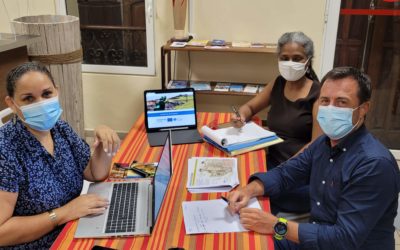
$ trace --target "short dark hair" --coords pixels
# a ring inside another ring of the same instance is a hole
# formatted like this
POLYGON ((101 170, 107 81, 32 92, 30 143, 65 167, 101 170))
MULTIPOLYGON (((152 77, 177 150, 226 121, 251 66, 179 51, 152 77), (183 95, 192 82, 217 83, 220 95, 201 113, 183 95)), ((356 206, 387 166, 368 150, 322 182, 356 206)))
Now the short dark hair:
POLYGON ((321 82, 321 86, 323 85, 326 80, 336 80, 343 79, 349 77, 353 78, 358 84, 358 91, 357 95, 359 99, 359 104, 361 104, 365 102, 370 100, 372 91, 371 86, 371 81, 368 75, 359 69, 352 67, 337 67, 328 72, 322 79, 321 82))
POLYGON ((16 86, 16 82, 25 74, 32 71, 39 72, 43 73, 43 74, 47 75, 55 87, 55 83, 53 78, 50 72, 45 65, 41 64, 38 62, 26 62, 14 68, 7 74, 6 81, 7 85, 6 86, 8 95, 11 97, 15 96, 14 95, 16 86))

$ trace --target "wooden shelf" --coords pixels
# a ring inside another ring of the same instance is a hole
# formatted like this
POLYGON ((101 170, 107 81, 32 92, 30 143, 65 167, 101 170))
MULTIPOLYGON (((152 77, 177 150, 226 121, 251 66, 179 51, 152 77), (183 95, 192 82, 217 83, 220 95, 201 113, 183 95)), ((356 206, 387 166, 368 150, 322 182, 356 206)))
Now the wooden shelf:
POLYGON ((172 44, 169 41, 167 44, 162 47, 166 51, 187 51, 208 52, 224 52, 245 53, 259 53, 276 54, 276 46, 270 46, 266 45, 266 47, 259 48, 253 47, 232 47, 230 42, 226 43, 227 48, 207 48, 209 45, 206 47, 190 46, 186 46, 181 48, 173 47, 169 46, 172 44))
MULTIPOLYGON (((172 64, 171 51, 191 52, 191 51, 195 52, 218 53, 244 53, 255 54, 276 55, 276 46, 266 44, 266 47, 259 48, 251 47, 232 47, 230 42, 226 42, 226 48, 212 48, 192 46, 179 47, 170 47, 171 43, 169 40, 166 44, 161 47, 161 88, 166 89, 169 82, 172 78, 172 64)), ((220 95, 243 96, 254 96, 258 93, 237 92, 231 91, 196 91, 197 94, 208 95, 220 95)), ((212 88, 216 85, 211 80, 212 88)), ((262 85, 264 84, 251 83, 250 84, 262 85)))

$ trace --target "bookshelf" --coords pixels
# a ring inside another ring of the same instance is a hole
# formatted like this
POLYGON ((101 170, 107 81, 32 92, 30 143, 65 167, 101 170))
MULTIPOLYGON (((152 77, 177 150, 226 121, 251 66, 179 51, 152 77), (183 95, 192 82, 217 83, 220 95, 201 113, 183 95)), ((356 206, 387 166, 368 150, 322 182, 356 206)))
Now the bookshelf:
MULTIPOLYGON (((232 43, 228 42, 226 44, 227 48, 218 48, 214 49, 212 48, 191 46, 179 47, 171 47, 171 43, 169 40, 166 44, 161 47, 161 85, 162 89, 166 89, 169 82, 172 78, 172 62, 171 53, 172 51, 191 52, 195 52, 200 53, 204 52, 211 53, 240 53, 255 54, 276 55, 276 46, 267 44, 265 47, 258 48, 250 47, 232 47, 232 43)), ((216 82, 211 81, 210 83, 212 90, 208 90, 196 91, 197 94, 218 95, 243 96, 254 96, 258 93, 239 92, 229 91, 215 91, 213 90, 216 84, 216 82)), ((253 84, 264 86, 263 84, 250 83, 253 84)), ((181 79, 172 79, 175 80, 183 80, 181 79)))

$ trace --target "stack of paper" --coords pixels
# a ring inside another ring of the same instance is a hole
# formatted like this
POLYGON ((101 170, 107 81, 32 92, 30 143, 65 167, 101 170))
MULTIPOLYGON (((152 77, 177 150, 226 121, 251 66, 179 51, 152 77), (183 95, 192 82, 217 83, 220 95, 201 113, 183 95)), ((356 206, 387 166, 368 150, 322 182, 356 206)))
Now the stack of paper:
POLYGON ((258 149, 263 148, 282 142, 283 140, 280 138, 273 132, 266 130, 253 122, 250 122, 245 124, 242 128, 236 128, 232 126, 231 127, 216 129, 212 129, 207 126, 203 126, 201 130, 204 136, 204 140, 209 143, 213 145, 226 153, 231 156, 237 155, 258 149))
POLYGON ((228 158, 206 157, 193 157, 188 160, 188 174, 187 187, 190 193, 196 193, 228 192, 229 191, 239 184, 238 174, 237 167, 237 158, 228 158))

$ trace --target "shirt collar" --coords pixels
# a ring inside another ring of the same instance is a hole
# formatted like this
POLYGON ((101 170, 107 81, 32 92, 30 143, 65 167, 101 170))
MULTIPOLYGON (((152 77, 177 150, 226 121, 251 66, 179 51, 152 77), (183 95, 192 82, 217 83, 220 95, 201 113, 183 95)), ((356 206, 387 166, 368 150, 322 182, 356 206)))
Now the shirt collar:
POLYGON ((325 142, 329 147, 331 150, 331 155, 335 155, 339 153, 340 152, 347 151, 354 143, 354 141, 356 141, 361 137, 367 133, 367 129, 365 125, 363 123, 359 128, 353 131, 349 134, 340 140, 338 144, 333 147, 331 147, 330 139, 326 134, 325 142))

